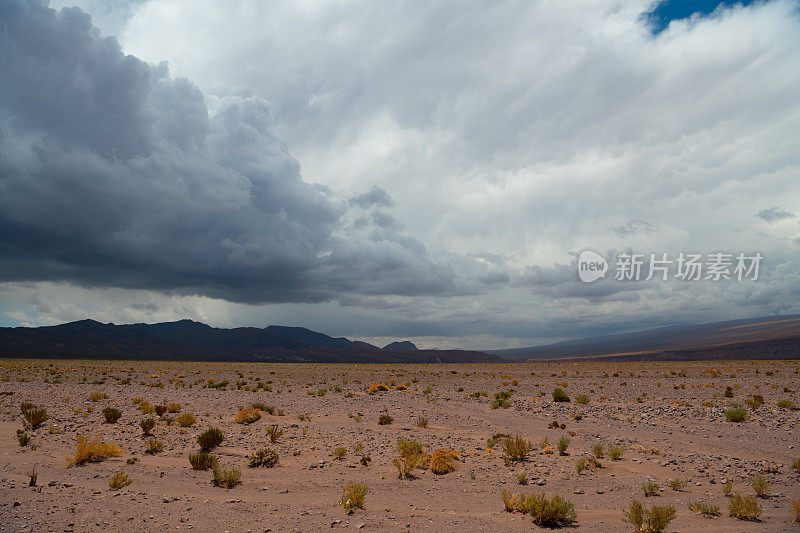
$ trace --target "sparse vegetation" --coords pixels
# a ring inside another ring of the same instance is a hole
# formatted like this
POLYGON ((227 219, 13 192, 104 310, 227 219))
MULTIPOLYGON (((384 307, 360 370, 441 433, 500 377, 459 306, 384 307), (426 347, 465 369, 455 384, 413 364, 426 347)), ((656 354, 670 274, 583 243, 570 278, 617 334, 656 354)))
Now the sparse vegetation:
POLYGON ((218 428, 212 427, 205 431, 198 437, 197 441, 203 451, 209 451, 220 445, 224 440, 224 434, 218 428))
POLYGON ((346 485, 343 489, 340 503, 347 514, 352 514, 356 509, 363 508, 365 501, 365 497, 368 491, 368 487, 367 484, 351 482, 346 485))
POLYGON ((271 443, 277 443, 280 438, 284 433, 286 429, 279 428, 278 424, 273 424, 267 429, 267 433, 269 437, 271 443))
POLYGON ((423 428, 427 428, 428 424, 428 419, 423 416, 419 416, 416 421, 415 425, 418 427, 423 428))
POLYGON ((718 506, 699 500, 694 502, 690 502, 688 505, 689 510, 705 517, 715 517, 721 515, 720 510, 718 506))
POLYGON ((769 497, 769 493, 770 483, 764 475, 760 474, 756 474, 751 481, 751 485, 757 496, 761 498, 765 498, 769 497))
POLYGON ((76 439, 76 451, 74 456, 66 458, 71 465, 82 465, 88 462, 99 462, 111 457, 122 455, 122 450, 115 442, 107 443, 96 439, 90 440, 84 436, 78 435, 76 439))
POLYGON ((668 484, 670 488, 676 491, 680 491, 688 485, 688 481, 680 478, 674 478, 676 479, 669 480, 668 484))
POLYGON ((640 501, 634 500, 631 504, 628 510, 623 513, 623 521, 632 525, 638 533, 661 533, 675 517, 676 511, 673 506, 653 506, 649 508, 645 507, 640 501))
POLYGON ((455 450, 439 449, 432 454, 430 460, 430 465, 431 471, 435 474, 445 474, 451 471, 455 470, 455 461, 459 460, 459 455, 455 450))
POLYGON ((615 461, 621 460, 622 456, 624 453, 624 448, 620 446, 611 446, 608 451, 610 458, 615 461))
POLYGON ((605 455, 605 449, 603 445, 598 443, 599 444, 594 445, 592 449, 592 453, 596 459, 602 459, 605 455))
POLYGON ((114 490, 118 490, 127 486, 131 484, 134 481, 127 474, 121 471, 118 471, 113 475, 109 481, 109 485, 110 489, 114 490))
POLYGON ((347 450, 343 447, 339 447, 335 448, 333 452, 333 456, 338 460, 343 460, 346 456, 347 450))
POLYGON ((569 397, 565 391, 561 388, 555 388, 552 394, 553 402, 569 402, 571 401, 569 397))
POLYGON ((182 427, 189 427, 193 426, 196 422, 196 416, 191 413, 186 412, 179 415, 176 420, 177 424, 182 427))
POLYGON ((729 480, 722 484, 722 487, 723 495, 727 497, 731 495, 732 493, 732 482, 729 480))
POLYGON ((576 397, 576 403, 581 404, 587 404, 590 402, 590 398, 585 394, 581 394, 576 397))
POLYGON ((189 454, 189 462, 194 470, 207 470, 216 466, 217 466, 217 458, 213 455, 204 451, 189 454))
POLYGON ((413 469, 422 467, 427 462, 428 458, 426 453, 424 452, 422 444, 416 441, 399 438, 397 444, 397 449, 400 454, 399 458, 394 459, 393 463, 397 469, 399 478, 414 478, 413 469))
POLYGON ((212 468, 213 476, 213 485, 220 486, 229 489, 233 487, 239 483, 241 478, 241 470, 235 467, 228 468, 224 468, 218 465, 212 468))
POLYGON ((156 424, 155 420, 151 418, 146 418, 148 419, 143 419, 140 423, 140 427, 141 427, 144 435, 150 435, 152 430, 156 424))
POLYGON ((27 422, 32 429, 35 429, 47 420, 50 419, 45 409, 31 404, 27 404, 23 403, 22 406, 26 408, 22 412, 27 422))
POLYGON ((658 484, 651 480, 646 482, 642 484, 642 489, 646 497, 654 496, 658 495, 660 488, 658 484))
POLYGON ((254 453, 250 458, 249 466, 252 468, 263 466, 263 467, 272 468, 279 462, 279 456, 275 451, 268 449, 263 449, 254 453))
POLYGON ((569 437, 562 435, 557 443, 557 447, 559 454, 563 456, 567 455, 567 450, 569 446, 570 442, 569 437))
POLYGON ((745 421, 747 417, 747 410, 741 407, 736 407, 724 411, 724 415, 728 421, 737 423, 745 421))
POLYGON ((501 495, 505 511, 510 512, 520 512, 531 516, 534 523, 542 527, 554 528, 572 525, 578 519, 573 504, 556 493, 549 499, 545 494, 517 495, 504 490, 501 495))
POLYGON ((106 423, 116 423, 122 415, 122 413, 118 408, 106 407, 102 412, 106 423))
POLYGON ((518 434, 513 437, 509 437, 502 440, 502 448, 509 460, 515 462, 524 462, 526 459, 528 454, 532 448, 532 444, 528 441, 518 434))
POLYGON ((758 503, 755 496, 743 496, 737 493, 730 498, 728 505, 730 516, 734 517, 740 520, 750 521, 754 521, 758 520, 763 510, 758 503))
POLYGON ((247 425, 257 421, 261 418, 261 412, 258 408, 249 407, 242 410, 237 414, 235 418, 235 422, 239 424, 243 424, 247 425))
POLYGON ((28 445, 32 439, 30 435, 26 431, 22 430, 17 430, 16 434, 19 445, 23 447, 28 445))
POLYGON ((791 502, 791 515, 793 524, 800 524, 800 499, 797 499, 791 502))
POLYGON ((156 439, 152 438, 147 441, 145 450, 144 451, 145 454, 152 455, 159 453, 163 450, 163 443, 156 439))
POLYGON ((384 413, 379 416, 379 420, 378 421, 379 425, 388 425, 392 423, 393 422, 393 418, 389 415, 384 413))

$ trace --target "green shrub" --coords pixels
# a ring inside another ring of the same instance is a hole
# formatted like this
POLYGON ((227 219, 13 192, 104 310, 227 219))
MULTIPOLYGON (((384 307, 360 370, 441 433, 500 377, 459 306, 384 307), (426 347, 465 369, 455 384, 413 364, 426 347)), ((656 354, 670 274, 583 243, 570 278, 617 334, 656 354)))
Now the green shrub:
POLYGON ((770 482, 762 475, 758 473, 751 481, 751 485, 755 492, 758 497, 762 498, 766 498, 769 496, 769 492, 770 482))
POLYGON ((560 388, 555 388, 552 394, 553 400, 555 402, 571 402, 570 398, 564 390, 560 388))
POLYGON ((145 451, 144 452, 145 454, 152 455, 159 453, 163 450, 163 443, 156 439, 152 438, 148 439, 145 451))
POLYGON ((688 480, 685 480, 678 478, 669 480, 668 485, 669 483, 670 488, 676 491, 680 491, 688 485, 688 480))
POLYGON ((570 443, 570 439, 566 436, 561 436, 557 444, 557 448, 561 456, 567 455, 567 450, 570 443))
POLYGON ((646 497, 658 495, 659 491, 659 485, 652 481, 646 481, 642 486, 643 492, 646 497))
POLYGON ((143 419, 140 423, 142 430, 144 435, 150 435, 152 430, 156 424, 155 420, 151 418, 146 418, 148 419, 143 419))
POLYGON ((688 506, 691 511, 699 514, 705 517, 713 517, 718 516, 721 514, 718 506, 699 500, 694 502, 690 502, 688 506))
POLYGON ((129 485, 133 482, 132 481, 127 474, 121 471, 117 471, 112 477, 109 481, 109 487, 113 490, 117 490, 129 485))
POLYGON ((634 526, 636 530, 642 533, 661 533, 675 517, 676 511, 672 505, 662 507, 654 506, 648 509, 639 500, 634 500, 631 504, 629 510, 623 512, 623 521, 634 526))
POLYGON ((608 451, 610 458, 615 461, 620 460, 624 452, 624 448, 620 446, 611 446, 608 451))
POLYGON ((590 402, 590 398, 587 395, 583 394, 579 394, 576 399, 576 403, 581 404, 587 404, 590 402))
POLYGON ((542 527, 554 528, 572 525, 578 519, 573 503, 556 494, 549 498, 544 494, 532 494, 527 497, 523 495, 516 496, 503 490, 502 497, 506 511, 515 511, 527 514, 531 517, 534 523, 542 527))
POLYGON ((598 459, 602 459, 604 457, 605 453, 605 449, 603 445, 604 444, 597 444, 593 446, 592 451, 593 455, 598 459))
POLYGON ((513 437, 506 438, 502 440, 502 448, 509 460, 515 462, 523 462, 532 448, 530 443, 518 434, 513 437))
POLYGON ((218 428, 212 427, 205 431, 198 437, 197 441, 203 451, 209 451, 218 446, 224 441, 224 435, 218 428))
POLYGON ((180 414, 177 418, 177 422, 179 426, 184 427, 190 427, 194 425, 196 421, 196 417, 194 414, 187 412, 180 414))
POLYGON ((268 435, 271 443, 276 443, 279 439, 284 433, 286 429, 282 429, 276 424, 272 424, 267 430, 268 435))
POLYGON ((737 408, 732 408, 724 411, 724 414, 728 421, 737 423, 745 421, 747 417, 747 410, 738 406, 737 408))
POLYGON ((229 469, 223 468, 217 465, 213 469, 213 485, 224 487, 230 489, 239 483, 241 478, 241 470, 235 467, 227 468, 229 469))
POLYGON ((49 417, 45 409, 31 405, 30 407, 23 411, 24 416, 28 424, 34 429, 49 419, 49 417))
POLYGON ((19 445, 23 447, 29 444, 32 439, 30 435, 26 431, 22 430, 17 430, 16 434, 19 445))
POLYGON ((792 401, 787 399, 783 399, 778 402, 777 405, 778 408, 787 409, 796 409, 797 405, 792 401))
POLYGON ((268 449, 263 449, 254 453, 250 458, 250 467, 253 468, 261 466, 270 468, 276 465, 279 460, 279 456, 275 451, 268 449))
POLYGON ((217 466, 217 458, 213 455, 204 451, 189 454, 189 460, 191 465, 194 470, 206 470, 217 466))
POLYGON ((335 449, 334 449, 333 453, 334 457, 338 460, 341 460, 345 458, 347 452, 345 448, 340 446, 335 449))
POLYGON ((342 495, 340 502, 347 514, 352 514, 356 509, 363 508, 365 501, 365 497, 368 491, 368 485, 361 483, 350 482, 343 488, 342 495))
POLYGON ((116 423, 122 415, 122 413, 118 408, 106 407, 102 412, 106 423, 116 423))
POLYGON ((730 516, 734 517, 740 520, 755 521, 759 518, 763 510, 758 503, 755 496, 743 496, 737 493, 731 497, 728 504, 730 516))

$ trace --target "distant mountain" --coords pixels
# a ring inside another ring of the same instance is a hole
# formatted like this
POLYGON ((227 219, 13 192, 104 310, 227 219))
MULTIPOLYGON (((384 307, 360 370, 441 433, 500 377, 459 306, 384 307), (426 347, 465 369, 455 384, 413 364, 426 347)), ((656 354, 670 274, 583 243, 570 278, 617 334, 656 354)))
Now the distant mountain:
POLYGON ((392 351, 417 351, 418 349, 415 344, 410 341, 395 341, 383 347, 383 350, 392 351))
POLYGON ((800 315, 787 315, 702 324, 670 326, 651 330, 559 342, 554 344, 492 351, 488 352, 508 359, 530 361, 580 360, 695 360, 772 359, 800 359, 800 315))
POLYGON ((31 328, 0 328, 0 357, 30 357, 165 360, 298 362, 415 363, 438 363, 505 362, 501 357, 475 351, 453 350, 418 350, 410 343, 414 350, 407 351, 385 350, 367 343, 334 337, 299 327, 269 326, 263 329, 247 327, 229 329, 217 328, 189 320, 163 323, 118 325, 90 320, 84 320, 59 325, 31 328))

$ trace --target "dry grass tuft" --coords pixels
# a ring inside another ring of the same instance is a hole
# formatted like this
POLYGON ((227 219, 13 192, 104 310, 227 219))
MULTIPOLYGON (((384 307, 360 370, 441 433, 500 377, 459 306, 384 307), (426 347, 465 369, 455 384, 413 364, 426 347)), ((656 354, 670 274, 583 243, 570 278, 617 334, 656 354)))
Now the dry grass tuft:
POLYGON ((114 442, 109 443, 103 442, 98 439, 90 440, 86 437, 78 435, 77 440, 75 456, 66 458, 70 465, 82 465, 88 462, 100 462, 108 458, 122 455, 122 449, 114 442))
POLYGON ((509 460, 513 462, 524 462, 532 448, 531 443, 518 434, 513 437, 509 437, 502 440, 502 448, 509 460))
POLYGON ((249 424, 253 423, 257 421, 261 418, 261 412, 258 408, 249 407, 242 410, 237 414, 235 418, 235 422, 239 424, 249 424))
POLYGON ((365 501, 365 497, 368 491, 368 485, 361 483, 350 482, 343 488, 342 495, 340 502, 347 514, 352 514, 356 509, 363 508, 365 501))
POLYGON ((127 474, 121 471, 117 471, 112 477, 109 481, 109 485, 110 489, 114 490, 118 490, 126 486, 130 485, 133 481, 127 474))
POLYGON ((648 509, 639 500, 634 500, 631 504, 629 510, 624 511, 622 520, 634 526, 637 531, 643 533, 661 533, 675 517, 676 511, 672 505, 663 507, 655 506, 648 509))
POLYGON ((459 461, 459 455, 455 450, 439 449, 432 454, 430 460, 430 465, 431 471, 435 474, 445 474, 454 470, 455 470, 455 466, 454 461, 459 461))
POLYGON ((758 520, 763 510, 759 505, 755 496, 743 496, 737 493, 731 497, 728 504, 730 516, 734 517, 740 520, 750 521, 754 521, 758 520))

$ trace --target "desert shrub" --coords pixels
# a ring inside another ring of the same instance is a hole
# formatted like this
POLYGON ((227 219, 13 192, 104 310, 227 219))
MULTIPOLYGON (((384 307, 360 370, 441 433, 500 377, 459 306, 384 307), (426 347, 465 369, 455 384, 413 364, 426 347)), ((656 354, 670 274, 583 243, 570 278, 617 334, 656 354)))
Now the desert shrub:
POLYGON ((754 395, 744 401, 751 409, 756 409, 763 405, 764 400, 762 395, 754 395))
POLYGON ((122 488, 131 484, 133 480, 125 473, 120 470, 113 475, 109 481, 109 485, 110 489, 114 490, 118 490, 122 488))
POLYGON ((26 412, 34 408, 36 408, 36 405, 31 402, 25 401, 20 404, 20 413, 24 415, 26 414, 26 412))
POLYGON ((194 414, 186 412, 179 415, 176 420, 178 425, 182 427, 190 427, 194 425, 196 421, 196 417, 194 414))
POLYGON ((531 443, 518 434, 513 437, 509 437, 502 440, 502 447, 505 454, 511 461, 518 462, 524 462, 526 459, 528 454, 532 448, 531 443))
POLYGON ((150 435, 152 430, 156 424, 155 420, 151 418, 141 420, 140 425, 142 429, 144 435, 150 435))
POLYGON ((578 474, 580 474, 587 468, 587 464, 586 459, 585 457, 580 457, 576 462, 576 470, 578 474))
POLYGON ((615 461, 620 460, 624 452, 624 448, 620 446, 611 446, 608 451, 610 458, 615 461))
POLYGON ((206 470, 217 466, 217 458, 213 455, 204 451, 189 454, 189 462, 194 470, 206 470))
POLYGON ((553 400, 555 402, 571 402, 570 398, 564 390, 560 388, 555 388, 552 394, 553 400))
POLYGON ((157 454, 163 450, 163 443, 156 439, 152 438, 147 440, 145 452, 143 453, 151 455, 157 454))
POLYGON ((174 403, 174 402, 167 405, 167 411, 171 413, 177 413, 181 411, 182 407, 180 403, 174 403))
POLYGON ((159 417, 164 415, 168 410, 168 406, 163 404, 160 404, 153 407, 155 412, 159 417))
POLYGON ((557 448, 560 455, 567 455, 567 450, 570 443, 570 439, 566 436, 562 435, 559 440, 557 444, 557 448))
POLYGON ((336 459, 341 460, 345 458, 347 452, 345 448, 340 446, 335 449, 334 448, 333 454, 336 459))
POLYGON ((218 465, 212 468, 213 475, 213 479, 212 481, 214 485, 224 487, 230 489, 239 483, 241 478, 241 470, 235 467, 227 468, 223 468, 218 465))
POLYGON ((757 474, 751 481, 751 485, 755 492, 758 497, 762 498, 766 498, 769 496, 769 492, 770 482, 761 474, 757 474))
POLYGON ((106 393, 91 393, 90 396, 90 400, 94 402, 99 402, 108 397, 106 393))
POLYGON ((728 479, 722 486, 723 495, 727 497, 731 495, 732 491, 732 482, 728 479))
POLYGON ((551 499, 544 494, 532 494, 528 496, 522 495, 517 496, 504 490, 501 496, 506 512, 518 511, 527 514, 531 517, 534 523, 542 527, 562 527, 572 525, 577 518, 573 503, 554 493, 551 499))
POLYGON ((398 470, 398 478, 413 478, 413 469, 420 468, 427 463, 428 457, 424 451, 422 444, 416 441, 399 438, 397 444, 397 448, 401 458, 394 459, 393 463, 398 470))
POLYGON ((600 459, 604 457, 605 453, 605 449, 603 445, 604 444, 597 444, 593 446, 592 450, 592 454, 598 459, 600 459))
POLYGON ((281 429, 277 424, 273 424, 267 429, 267 433, 270 439, 270 443, 276 443, 280 437, 285 433, 285 429, 281 429))
POLYGON ((787 409, 796 409, 797 405, 792 401, 787 399, 783 399, 778 402, 777 405, 778 408, 787 409))
POLYGON ((365 467, 369 465, 371 461, 372 461, 370 456, 362 456, 359 462, 365 467))
POLYGON ((218 446, 224 441, 224 435, 220 429, 212 427, 205 431, 198 437, 197 441, 203 451, 209 451, 218 446))
POLYGON ((146 415, 147 415, 151 414, 155 412, 155 410, 149 402, 145 401, 141 401, 140 403, 139 401, 139 408, 142 413, 146 415))
POLYGON ((676 478, 668 481, 668 485, 669 483, 670 488, 676 491, 680 491, 688 485, 688 480, 680 479, 681 478, 676 478))
POLYGON ((359 454, 361 454, 363 450, 363 444, 359 442, 360 443, 356 443, 353 445, 353 449, 354 453, 359 454))
POLYGON ((730 515, 740 520, 754 521, 758 519, 763 511, 763 510, 758 503, 755 496, 743 496, 737 493, 730 498, 728 506, 730 515))
POLYGON ((378 421, 379 425, 388 425, 392 423, 393 419, 390 415, 386 414, 381 414, 378 421))
POLYGON ((263 449, 254 453, 250 458, 250 462, 249 466, 253 468, 261 466, 269 468, 273 467, 279 462, 279 456, 275 451, 268 449, 263 449))
POLYGON ((23 412, 25 418, 28 424, 34 429, 49 419, 46 410, 43 408, 32 406, 23 412))
POLYGON ((636 530, 642 533, 661 533, 675 517, 676 511, 672 505, 663 507, 655 506, 648 509, 639 500, 634 500, 631 504, 629 510, 623 512, 623 521, 634 526, 636 530))
POLYGON ((724 397, 727 398, 733 398, 734 395, 732 387, 728 386, 727 386, 725 391, 724 393, 724 397))
POLYGON ((647 481, 642 485, 642 489, 646 497, 658 495, 659 491, 659 485, 652 481, 647 481))
POLYGON ((587 404, 590 402, 590 398, 586 395, 585 394, 581 394, 576 397, 576 403, 581 404, 587 404))
POLYGON ((492 409, 496 409, 501 408, 505 409, 509 408, 512 404, 511 400, 500 398, 496 398, 491 402, 490 406, 492 409))
POLYGON ((800 458, 797 458, 793 460, 792 464, 792 468, 800 472, 800 458))
POLYGON ((122 413, 118 408, 106 407, 102 412, 106 423, 116 423, 122 415, 122 413))
POLYGON ((76 451, 75 456, 66 458, 71 465, 82 465, 88 462, 99 462, 111 457, 122 455, 122 449, 114 442, 109 443, 103 442, 98 439, 90 440, 86 437, 78 435, 76 439, 76 451))
POLYGON ((143 399, 142 397, 135 397, 132 399, 132 403, 135 405, 141 403, 143 399))
POLYGON ((741 407, 736 407, 724 411, 724 415, 728 421, 737 423, 746 420, 747 416, 747 410, 741 407))
POLYGON ((697 513, 705 517, 713 517, 718 516, 721 514, 718 506, 699 500, 694 502, 690 502, 688 505, 689 510, 693 512, 697 513))
POLYGON ((342 495, 340 502, 347 514, 352 514, 356 509, 363 508, 365 501, 365 497, 368 491, 368 486, 365 484, 352 482, 349 483, 343 488, 342 495))
POLYGON ((388 391, 389 389, 386 385, 382 384, 372 384, 368 389, 368 394, 373 395, 381 391, 388 391))
POLYGON ((432 454, 430 460, 430 465, 431 471, 435 474, 445 474, 456 469, 455 468, 454 461, 459 460, 459 455, 455 450, 439 449, 432 454))
POLYGON ((250 424, 257 421, 261 418, 261 413, 259 409, 251 407, 249 407, 242 410, 237 414, 235 418, 235 422, 241 424, 250 424))
POLYGON ((528 481, 527 473, 523 471, 521 472, 520 472, 516 475, 518 483, 518 484, 523 485, 527 485, 528 481))
POLYGON ((796 524, 800 524, 800 499, 796 499, 791 503, 791 507, 792 523, 796 524))
POLYGON ((415 426, 422 428, 427 428, 428 424, 428 419, 423 416, 419 416, 417 419, 415 426))
POLYGON ((17 430, 17 438, 19 445, 23 447, 29 444, 32 439, 30 435, 26 431, 22 430, 17 430))

